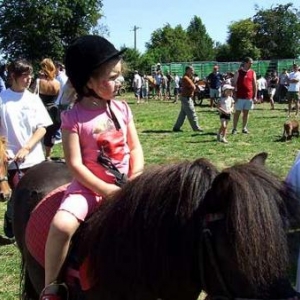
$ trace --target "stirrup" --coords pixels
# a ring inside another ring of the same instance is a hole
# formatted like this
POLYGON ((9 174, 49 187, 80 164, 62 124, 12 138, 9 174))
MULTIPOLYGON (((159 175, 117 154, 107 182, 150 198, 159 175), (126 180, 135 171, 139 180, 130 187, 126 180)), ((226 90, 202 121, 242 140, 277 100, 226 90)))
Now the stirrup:
POLYGON ((44 288, 41 293, 40 296, 39 300, 68 300, 69 298, 69 293, 67 285, 64 283, 59 283, 53 282, 44 288))

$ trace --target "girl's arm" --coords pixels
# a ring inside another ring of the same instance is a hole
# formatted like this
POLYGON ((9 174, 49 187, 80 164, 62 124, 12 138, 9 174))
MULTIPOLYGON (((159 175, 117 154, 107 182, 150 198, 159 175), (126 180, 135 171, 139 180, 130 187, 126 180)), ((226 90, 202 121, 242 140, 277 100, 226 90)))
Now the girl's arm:
POLYGON ((127 140, 130 151, 130 163, 129 174, 129 178, 132 179, 142 173, 142 172, 144 168, 144 157, 142 147, 140 143, 136 128, 133 120, 131 120, 128 125, 127 130, 127 140))
POLYGON ((73 176, 77 180, 86 187, 98 194, 105 196, 108 196, 120 188, 114 184, 108 183, 100 179, 91 172, 83 163, 78 134, 62 128, 62 143, 66 162, 73 176))
POLYGON ((19 161, 22 162, 32 149, 44 136, 46 132, 46 128, 44 127, 39 127, 33 134, 23 147, 19 149, 14 158, 15 161, 19 161))

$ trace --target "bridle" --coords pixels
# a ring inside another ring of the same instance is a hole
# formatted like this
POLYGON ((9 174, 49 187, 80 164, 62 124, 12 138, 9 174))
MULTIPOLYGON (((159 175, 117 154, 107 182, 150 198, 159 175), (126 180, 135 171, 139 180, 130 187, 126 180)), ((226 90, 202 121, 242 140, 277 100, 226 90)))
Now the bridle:
MULTIPOLYGON (((207 286, 206 284, 204 270, 203 265, 204 267, 204 261, 207 257, 204 258, 204 253, 205 249, 208 254, 208 258, 212 267, 212 272, 216 273, 217 280, 224 294, 225 295, 211 295, 213 296, 208 295, 206 299, 211 300, 266 300, 266 299, 250 298, 246 298, 234 297, 229 290, 227 286, 219 266, 216 254, 212 245, 212 241, 211 239, 213 235, 210 229, 208 228, 210 223, 224 219, 225 215, 222 213, 214 213, 205 215, 203 222, 202 235, 202 241, 200 247, 200 257, 199 261, 200 279, 205 291, 207 286)), ((269 300, 290 300, 288 299, 267 299, 269 300)))

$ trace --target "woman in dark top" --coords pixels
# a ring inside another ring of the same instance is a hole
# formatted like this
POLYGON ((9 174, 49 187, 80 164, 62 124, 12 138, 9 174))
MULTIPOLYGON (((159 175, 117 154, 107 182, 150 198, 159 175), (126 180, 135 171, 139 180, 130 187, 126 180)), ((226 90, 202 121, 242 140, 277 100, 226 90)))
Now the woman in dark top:
POLYGON ((41 70, 39 73, 39 77, 36 82, 35 90, 39 95, 43 102, 53 122, 54 123, 46 128, 46 133, 44 137, 45 155, 47 160, 51 160, 51 153, 55 140, 55 135, 56 131, 60 128, 60 123, 58 115, 59 112, 55 102, 59 93, 60 87, 59 80, 55 79, 56 73, 56 69, 54 64, 52 60, 46 57, 40 64, 41 70))
POLYGON ((276 72, 272 72, 268 82, 268 92, 270 101, 271 109, 274 110, 274 98, 276 91, 278 85, 279 79, 276 72))

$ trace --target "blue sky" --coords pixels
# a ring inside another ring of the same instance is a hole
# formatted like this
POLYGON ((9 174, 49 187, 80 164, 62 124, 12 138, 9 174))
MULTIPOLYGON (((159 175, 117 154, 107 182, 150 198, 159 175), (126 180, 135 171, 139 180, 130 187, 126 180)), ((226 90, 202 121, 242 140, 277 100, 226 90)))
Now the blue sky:
POLYGON ((177 25, 181 24, 185 30, 195 15, 200 17, 206 28, 207 32, 214 41, 225 43, 228 33, 228 26, 233 22, 253 16, 255 13, 255 7, 256 3, 260 8, 267 9, 273 5, 282 4, 293 2, 295 8, 300 9, 300 0, 259 0, 216 0, 212 1, 200 0, 134 0, 103 0, 103 9, 104 17, 99 21, 108 27, 110 34, 107 38, 118 48, 124 46, 134 48, 134 26, 140 27, 136 32, 136 42, 137 48, 142 54, 145 50, 145 43, 150 41, 151 33, 169 23, 173 29, 177 25))

